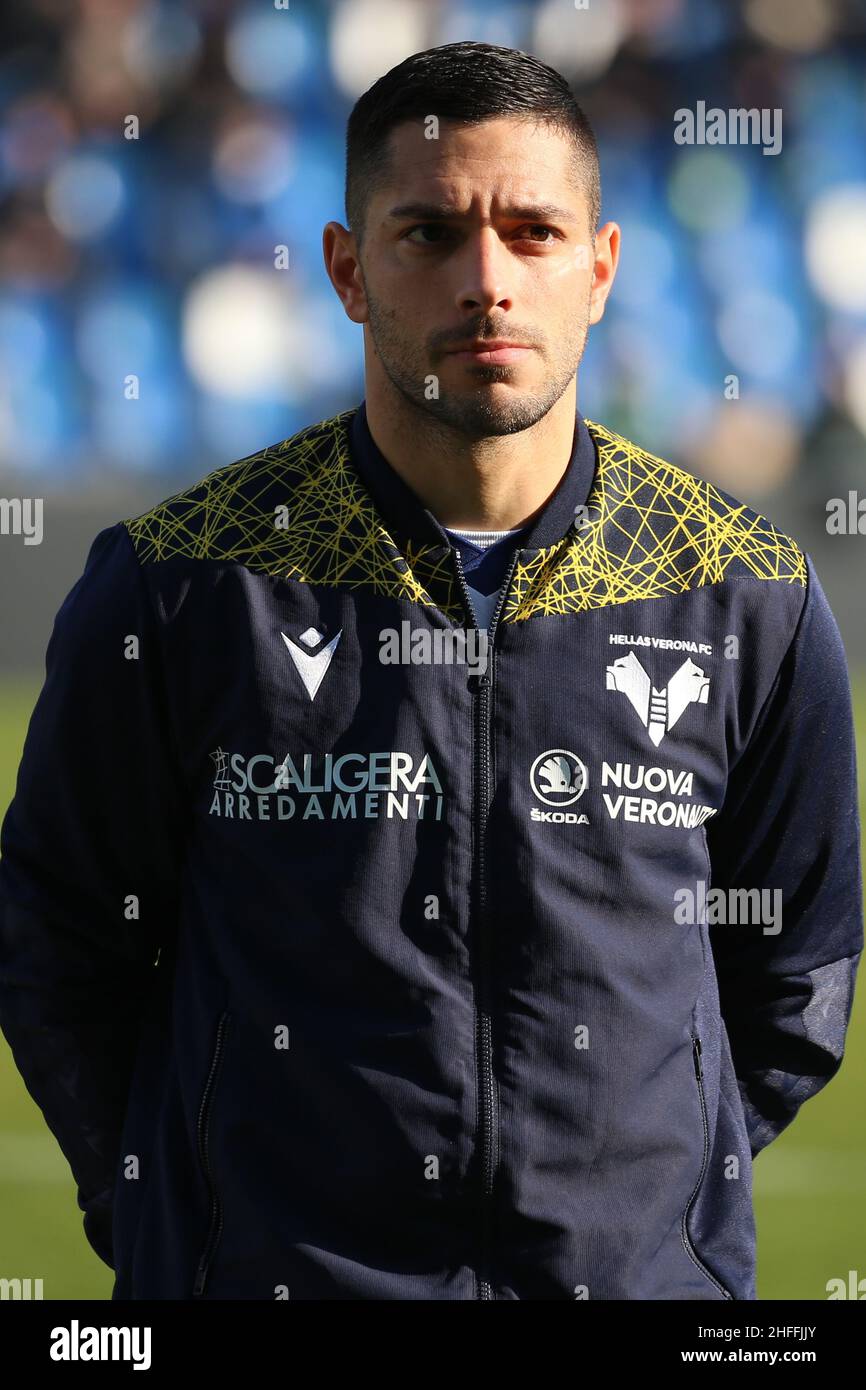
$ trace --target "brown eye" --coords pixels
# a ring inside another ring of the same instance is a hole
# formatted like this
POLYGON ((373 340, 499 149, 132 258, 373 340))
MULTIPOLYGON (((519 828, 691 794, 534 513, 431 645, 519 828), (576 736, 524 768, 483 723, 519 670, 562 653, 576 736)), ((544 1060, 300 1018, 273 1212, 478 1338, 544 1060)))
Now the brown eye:
MULTIPOLYGON (((418 224, 410 229, 405 235, 405 239, 411 240, 415 232, 420 231, 445 233, 447 229, 436 223, 428 223, 426 224, 418 224)), ((438 243, 434 240, 433 242, 425 241, 416 241, 412 244, 425 245, 432 245, 438 243)))

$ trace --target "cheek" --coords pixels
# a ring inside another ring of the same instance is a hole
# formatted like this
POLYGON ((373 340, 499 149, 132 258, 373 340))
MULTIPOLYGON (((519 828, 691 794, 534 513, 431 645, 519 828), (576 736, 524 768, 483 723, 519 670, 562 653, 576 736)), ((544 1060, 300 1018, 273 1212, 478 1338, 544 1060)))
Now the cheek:
POLYGON ((411 318, 414 310, 425 311, 428 305, 441 301, 443 296, 449 294, 447 273, 440 269, 419 266, 417 262, 410 264, 395 257, 385 265, 377 281, 380 302, 397 311, 401 317, 411 318))
POLYGON ((593 278, 592 261, 588 247, 576 246, 569 253, 562 256, 546 268, 546 279, 557 286, 557 292, 587 299, 593 278))

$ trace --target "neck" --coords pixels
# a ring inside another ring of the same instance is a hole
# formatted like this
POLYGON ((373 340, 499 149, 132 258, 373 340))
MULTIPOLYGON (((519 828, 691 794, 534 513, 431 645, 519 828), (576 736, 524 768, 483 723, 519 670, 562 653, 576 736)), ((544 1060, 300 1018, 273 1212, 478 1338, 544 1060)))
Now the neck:
POLYGON ((511 530, 531 520, 552 495, 567 469, 573 446, 576 409, 576 377, 550 411, 537 424, 517 433, 472 440, 398 394, 368 381, 365 398, 369 432, 387 462, 445 527, 484 530, 511 530))

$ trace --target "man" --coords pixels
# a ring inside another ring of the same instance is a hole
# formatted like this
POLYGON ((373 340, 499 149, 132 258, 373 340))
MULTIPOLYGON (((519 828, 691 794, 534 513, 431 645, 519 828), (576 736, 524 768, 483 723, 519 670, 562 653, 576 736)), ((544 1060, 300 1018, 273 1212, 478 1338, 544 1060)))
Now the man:
POLYGON ((57 618, 13 802, 3 825, 1 1022, 23 1076, 72 1164, 89 1240, 116 1272, 115 1299, 755 1299, 751 1162, 840 1067, 862 934, 852 721, 843 647, 809 557, 761 515, 576 411, 576 374, 589 326, 601 318, 619 258, 619 228, 599 220, 598 164, 593 136, 564 79, 525 53, 465 42, 417 54, 382 78, 357 102, 348 127, 347 220, 324 229, 326 269, 350 319, 364 326, 365 401, 207 477, 145 513, 102 530, 57 618))

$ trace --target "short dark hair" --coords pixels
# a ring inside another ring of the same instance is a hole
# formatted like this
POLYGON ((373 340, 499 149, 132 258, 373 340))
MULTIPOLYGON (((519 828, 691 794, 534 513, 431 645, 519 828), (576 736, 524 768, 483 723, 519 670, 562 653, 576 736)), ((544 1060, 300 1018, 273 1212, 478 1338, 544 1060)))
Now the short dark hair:
POLYGON ((469 41, 438 46, 411 56, 378 79, 356 102, 347 124, 345 196, 347 222, 360 248, 369 198, 387 177, 387 145, 391 130, 405 121, 422 120, 431 115, 465 124, 511 115, 537 118, 560 132, 571 135, 575 148, 575 174, 587 192, 591 234, 597 229, 601 200, 598 152, 594 133, 564 76, 524 51, 469 41))

